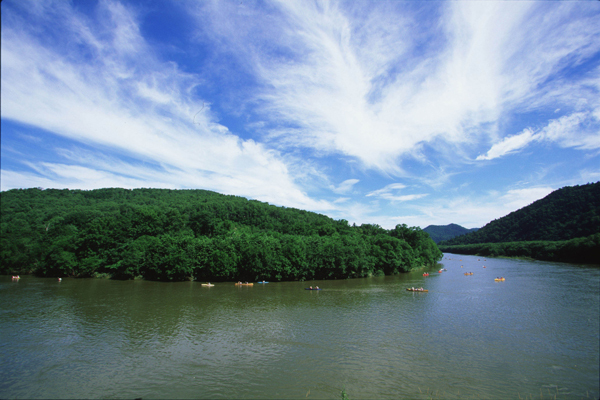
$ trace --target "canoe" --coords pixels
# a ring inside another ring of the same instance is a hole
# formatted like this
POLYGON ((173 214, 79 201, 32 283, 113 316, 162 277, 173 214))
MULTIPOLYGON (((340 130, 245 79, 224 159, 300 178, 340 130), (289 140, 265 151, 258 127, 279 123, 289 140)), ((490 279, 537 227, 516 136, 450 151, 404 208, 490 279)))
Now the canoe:
POLYGON ((423 276, 429 276, 429 273, 424 273, 423 276))
POLYGON ((408 291, 415 292, 428 292, 428 290, 420 290, 409 288, 405 289, 408 291))
POLYGON ((505 278, 496 278, 493 280, 498 281, 505 281, 505 278))
POLYGON ((212 287, 214 286, 214 284, 206 283, 206 284, 204 283, 202 284, 201 285, 201 286, 212 287))
POLYGON ((235 283, 235 285, 240 286, 253 286, 253 283, 235 283))
POLYGON ((305 290, 323 290, 320 288, 305 288, 305 290))
POLYGON ((464 275, 473 275, 472 271, 471 273, 464 273, 464 275))
POLYGON ((260 284, 265 284, 270 282, 267 281, 263 281, 259 282, 256 283, 260 284))

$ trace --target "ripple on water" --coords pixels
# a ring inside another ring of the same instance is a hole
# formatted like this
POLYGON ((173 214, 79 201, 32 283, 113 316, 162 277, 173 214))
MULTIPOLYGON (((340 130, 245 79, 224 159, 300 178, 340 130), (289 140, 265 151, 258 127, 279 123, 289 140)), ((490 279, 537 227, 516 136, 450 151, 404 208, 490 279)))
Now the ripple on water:
MULTIPOLYGON (((258 288, 236 288, 228 284, 218 284, 209 290, 193 283, 173 284, 87 280, 66 280, 62 285, 32 276, 11 287, 0 281, 0 300, 9 307, 0 310, 0 354, 12 367, 0 369, 0 397, 73 397, 290 398, 313 397, 337 397, 344 386, 351 398, 415 398, 434 391, 444 398, 462 398, 456 395, 504 397, 538 393, 542 385, 556 385, 560 393, 575 397, 598 388, 598 270, 559 265, 515 263, 488 259, 485 268, 466 278, 459 266, 445 265, 448 271, 425 279, 421 272, 391 277, 309 283, 324 288, 319 292, 303 291, 307 283, 274 283, 258 288), (410 293, 404 289, 411 286, 425 286, 429 293, 410 293), (493 283, 494 276, 507 276, 507 282, 493 283)), ((473 270, 472 259, 463 256, 460 263, 473 270)))

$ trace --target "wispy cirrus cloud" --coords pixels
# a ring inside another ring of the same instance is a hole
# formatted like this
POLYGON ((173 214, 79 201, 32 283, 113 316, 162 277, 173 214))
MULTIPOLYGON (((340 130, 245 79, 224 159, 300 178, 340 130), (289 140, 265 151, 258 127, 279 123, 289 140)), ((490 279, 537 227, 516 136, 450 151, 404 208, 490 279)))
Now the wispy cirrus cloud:
POLYGON ((390 184, 381 189, 376 190, 371 192, 366 195, 368 197, 372 197, 379 198, 390 201, 395 202, 400 202, 413 200, 421 198, 427 196, 427 194, 416 194, 398 195, 399 191, 406 188, 405 184, 396 183, 394 184, 390 184))
POLYGON ((457 2, 227 1, 173 2, 168 12, 142 0, 103 0, 93 3, 52 1, 4 0, 2 16, 2 171, 1 190, 26 186, 89 188, 110 186, 137 187, 202 188, 325 213, 333 217, 393 227, 392 223, 467 223, 477 227, 507 208, 497 202, 512 190, 522 190, 532 183, 543 189, 596 176, 599 151, 600 91, 600 11, 595 2, 457 2), (507 163, 508 155, 519 159, 519 163, 507 163), (171 25, 167 14, 179 23, 171 25))
POLYGON ((536 135, 531 129, 527 128, 522 133, 515 135, 506 137, 501 141, 493 145, 485 155, 480 155, 475 159, 480 160, 489 160, 501 157, 510 153, 520 150, 525 147, 530 143, 539 139, 540 135, 536 135))
POLYGON ((600 149, 600 119, 593 113, 578 112, 553 120, 541 130, 539 134, 543 140, 555 142, 560 146, 564 147, 588 150, 591 149, 600 149))
POLYGON ((390 193, 395 190, 400 190, 406 188, 406 185, 399 183, 395 183, 385 186, 384 188, 373 191, 366 195, 367 197, 374 196, 380 196, 385 194, 390 193))
MULTIPOLYGON (((582 9, 571 4, 557 3, 456 2, 428 4, 421 8, 405 3, 380 3, 361 10, 360 4, 353 8, 337 2, 286 2, 273 2, 266 12, 244 5, 244 12, 233 13, 231 6, 212 3, 197 14, 203 22, 219 26, 234 24, 241 27, 237 32, 215 28, 239 53, 262 86, 254 96, 258 108, 270 124, 268 130, 270 142, 283 147, 304 146, 321 153, 340 153, 358 159, 365 168, 373 168, 392 174, 403 174, 402 159, 418 157, 424 143, 434 147, 442 154, 453 151, 452 161, 456 163, 456 147, 463 144, 474 145, 499 136, 498 123, 502 115, 522 107, 542 106, 545 101, 570 101, 568 91, 554 90, 551 97, 544 84, 567 63, 582 62, 598 52, 600 45, 592 44, 591 38, 600 36, 596 10, 587 5, 582 9), (433 20, 424 22, 416 18, 427 6, 433 20), (422 30, 419 25, 428 25, 429 30, 422 30)), ((508 138, 492 154, 503 149, 514 151, 527 134, 508 138)))
POLYGON ((519 134, 506 137, 491 147, 485 155, 480 155, 475 159, 480 160, 489 160, 501 157, 518 151, 526 147, 531 143, 536 142, 553 142, 562 147, 590 150, 591 149, 600 149, 600 120, 592 113, 577 112, 557 119, 552 120, 544 127, 536 132, 529 128, 527 128, 519 134))
POLYGON ((118 2, 106 1, 99 3, 96 20, 91 21, 65 3, 58 2, 38 11, 39 19, 20 20, 15 16, 3 21, 1 54, 2 60, 2 118, 28 124, 82 143, 109 149, 136 161, 119 161, 120 169, 115 169, 98 162, 68 165, 63 163, 29 163, 35 173, 2 171, 2 189, 10 188, 19 179, 42 182, 51 180, 66 187, 145 186, 153 184, 162 187, 201 187, 227 193, 241 194, 271 202, 318 210, 332 208, 326 201, 313 200, 296 185, 287 165, 278 153, 251 139, 242 139, 217 122, 210 109, 210 104, 195 96, 195 91, 202 81, 199 76, 183 72, 174 63, 159 61, 141 34, 135 13, 118 2), (56 35, 62 30, 64 37, 50 44, 37 32, 37 23, 44 24, 49 34, 56 35), (136 171, 137 177, 131 180, 123 171, 136 171))
POLYGON ((518 189, 512 189, 505 192, 491 191, 476 197, 465 195, 458 195, 443 199, 436 199, 431 202, 425 203, 416 202, 404 213, 395 217, 380 218, 376 222, 389 225, 391 220, 393 225, 397 223, 416 224, 419 220, 422 227, 429 225, 444 225, 455 223, 468 228, 478 228, 495 219, 503 217, 511 212, 526 206, 550 194, 555 188, 544 186, 536 186, 518 189))
POLYGON ((350 192, 353 188, 359 181, 358 179, 348 179, 344 181, 339 185, 340 186, 334 187, 332 189, 335 193, 342 194, 350 192))

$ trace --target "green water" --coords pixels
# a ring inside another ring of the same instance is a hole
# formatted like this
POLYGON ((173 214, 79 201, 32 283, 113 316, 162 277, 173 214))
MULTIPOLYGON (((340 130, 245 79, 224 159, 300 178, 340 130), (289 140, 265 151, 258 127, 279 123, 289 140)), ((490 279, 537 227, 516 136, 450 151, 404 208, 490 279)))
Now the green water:
POLYGON ((376 398, 503 398, 599 398, 599 364, 600 268, 570 264, 482 258, 447 254, 442 262, 447 271, 423 277, 421 271, 397 276, 337 281, 271 283, 238 288, 231 283, 218 283, 212 288, 203 287, 197 282, 169 283, 91 279, 45 279, 26 276, 14 283, 9 276, 0 277, 0 398, 339 398, 343 388, 351 399, 376 398), (423 286, 429 293, 407 293, 406 287, 423 286), (304 287, 319 285, 323 291, 304 291, 304 287), (506 282, 494 282, 496 276, 505 276, 506 282))

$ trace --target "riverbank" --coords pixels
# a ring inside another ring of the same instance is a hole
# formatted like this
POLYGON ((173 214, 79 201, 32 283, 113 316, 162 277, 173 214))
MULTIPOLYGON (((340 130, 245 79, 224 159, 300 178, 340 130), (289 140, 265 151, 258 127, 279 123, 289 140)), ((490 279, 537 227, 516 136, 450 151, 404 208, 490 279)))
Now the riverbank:
MULTIPOLYGON (((421 271, 421 270, 434 268, 438 263, 434 264, 424 264, 410 271, 396 271, 387 275, 381 270, 379 270, 374 273, 371 272, 366 274, 365 276, 357 277, 350 276, 346 277, 327 277, 320 279, 325 281, 380 277, 389 276, 394 276, 402 274, 407 274, 413 271, 421 271)), ((114 280, 122 281, 125 280, 136 280, 159 281, 156 279, 148 279, 141 275, 137 275, 131 278, 125 279, 118 275, 114 275, 104 272, 102 273, 96 272, 89 276, 62 276, 66 278, 83 279, 114 280)), ((187 279, 179 280, 162 280, 169 282, 183 282, 187 281, 192 282, 229 282, 233 283, 241 280, 224 280, 217 277, 213 278, 206 278, 189 276, 187 279)), ((49 278, 56 279, 56 276, 49 276, 41 274, 36 274, 35 271, 29 270, 6 274, 1 274, 6 276, 15 275, 32 276, 42 278, 49 278)), ((272 279, 273 282, 302 282, 316 280, 303 277, 299 279, 294 279, 280 280, 272 279)), ((256 280, 260 283, 261 279, 256 280)))
POLYGON ((565 241, 539 241, 517 242, 491 243, 484 243, 460 245, 445 245, 438 246, 442 252, 469 255, 475 255, 485 257, 503 257, 565 262, 593 264, 600 266, 600 234, 595 234, 587 237, 573 239, 565 241))

